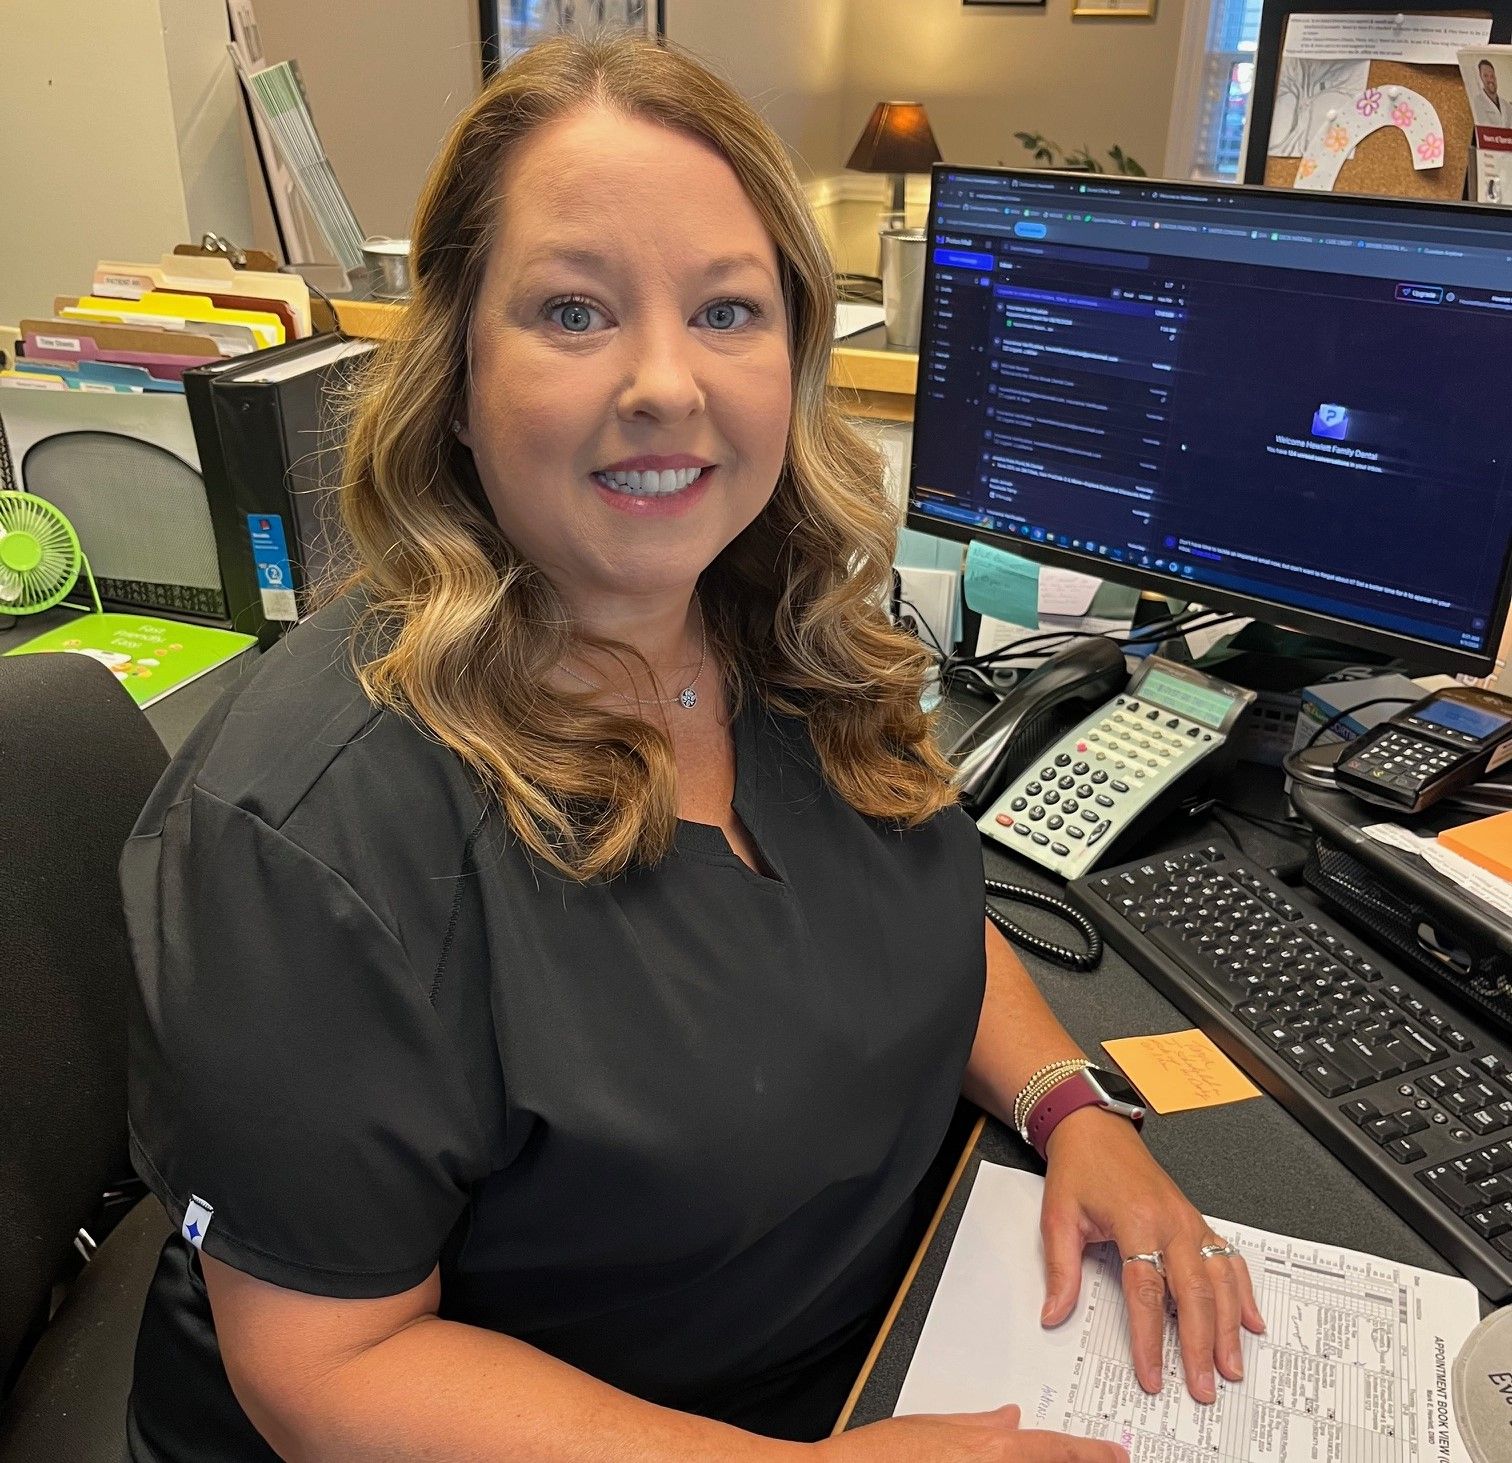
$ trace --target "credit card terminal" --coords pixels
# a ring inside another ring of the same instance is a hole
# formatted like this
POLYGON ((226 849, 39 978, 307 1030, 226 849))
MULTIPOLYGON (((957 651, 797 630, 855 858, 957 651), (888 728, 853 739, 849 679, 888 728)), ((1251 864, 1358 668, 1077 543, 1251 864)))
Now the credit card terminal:
POLYGON ((1488 691, 1465 687, 1454 687, 1428 695, 1350 742, 1333 769, 1337 784, 1358 798, 1404 811, 1417 812, 1464 785, 1481 779, 1512 757, 1512 699, 1488 691))
POLYGON ((1256 698, 1255 693, 1218 680, 1189 666, 1151 655, 1136 672, 1125 692, 1111 699, 1040 753, 979 818, 977 828, 1002 846, 1068 880, 1080 876, 1105 857, 1138 820, 1155 818, 1191 789, 1199 774, 1210 773, 1224 756, 1235 724, 1256 698))

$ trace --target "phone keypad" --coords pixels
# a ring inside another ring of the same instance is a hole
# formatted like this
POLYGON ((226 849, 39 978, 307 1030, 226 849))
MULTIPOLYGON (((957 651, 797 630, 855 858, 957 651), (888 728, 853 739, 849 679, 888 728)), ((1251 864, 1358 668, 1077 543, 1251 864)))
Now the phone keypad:
POLYGON ((1437 745, 1393 729, 1389 729, 1359 751, 1347 754, 1345 760, 1351 772, 1395 791, 1414 794, 1430 781, 1442 775, 1464 754, 1455 749, 1437 745))
POLYGON ((1119 696, 1026 768, 978 823, 979 828, 997 841, 1068 878, 1077 876, 1095 862, 1102 848, 1159 791, 1215 745, 1214 732, 1178 714, 1128 696, 1119 696))

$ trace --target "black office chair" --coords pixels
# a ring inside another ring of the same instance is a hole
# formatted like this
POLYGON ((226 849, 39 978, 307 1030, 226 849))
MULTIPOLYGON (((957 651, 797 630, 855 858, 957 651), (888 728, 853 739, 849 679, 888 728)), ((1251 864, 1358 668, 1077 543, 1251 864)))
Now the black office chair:
POLYGON ((169 1225, 156 1199, 143 1198, 118 1222, 54 1307, 55 1294, 78 1267, 74 1247, 79 1230, 100 1224, 103 1194, 130 1176, 125 1144, 127 999, 131 974, 116 867, 128 833, 168 759, 145 717, 104 666, 84 655, 42 654, 0 658, 0 1081, 0 1387, 13 1383, 0 1399, 0 1463, 120 1463, 125 1456, 125 1408, 144 1297, 169 1225))

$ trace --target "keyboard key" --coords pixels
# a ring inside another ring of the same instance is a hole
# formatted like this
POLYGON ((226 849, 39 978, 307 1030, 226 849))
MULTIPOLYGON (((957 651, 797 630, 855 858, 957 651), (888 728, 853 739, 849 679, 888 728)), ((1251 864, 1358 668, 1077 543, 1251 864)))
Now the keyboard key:
POLYGON ((1465 1218, 1480 1237, 1487 1240, 1512 1232, 1512 1203, 1504 1203, 1485 1210, 1472 1213, 1465 1218))
POLYGON ((1401 1027, 1397 1038, 1401 1043, 1419 1054, 1421 1060, 1416 1064, 1421 1064, 1439 1059, 1444 1055, 1444 1050, 1433 1041, 1409 1027, 1401 1027))
POLYGON ((1443 1033, 1443 1039, 1455 1050, 1461 1052, 1470 1050, 1474 1044, 1473 1040, 1456 1028, 1443 1033))
POLYGON ((1372 1102, 1362 1099, 1357 1099, 1343 1105, 1341 1110, 1349 1120, 1359 1126, 1363 1126, 1368 1120, 1379 1116, 1378 1108, 1372 1102))
POLYGON ((1319 1059, 1315 1055, 1300 1069, 1304 1077, 1327 1098, 1337 1097, 1352 1089, 1356 1084, 1328 1060, 1319 1059))
POLYGON ((1405 1163, 1419 1161, 1426 1157, 1424 1150, 1410 1138, 1400 1137, 1392 1140, 1384 1145, 1385 1150, 1397 1163, 1405 1163))
POLYGON ((1487 1109, 1480 1109, 1465 1115, 1465 1121, 1471 1131, 1481 1136, 1487 1136, 1505 1125, 1500 1116, 1487 1109))
POLYGON ((1498 1173, 1469 1181, 1472 1189, 1478 1195, 1481 1206, 1512 1199, 1512 1177, 1504 1173, 1498 1173))
POLYGON ((1419 1175, 1428 1188, 1445 1204, 1457 1214, 1461 1215, 1483 1206, 1471 1184, 1455 1175, 1447 1165, 1439 1165, 1419 1175))
POLYGON ((1384 1144, 1393 1139, 1403 1136, 1404 1130, 1393 1114, 1386 1114, 1369 1119, 1361 1125, 1364 1132, 1377 1143, 1384 1144))

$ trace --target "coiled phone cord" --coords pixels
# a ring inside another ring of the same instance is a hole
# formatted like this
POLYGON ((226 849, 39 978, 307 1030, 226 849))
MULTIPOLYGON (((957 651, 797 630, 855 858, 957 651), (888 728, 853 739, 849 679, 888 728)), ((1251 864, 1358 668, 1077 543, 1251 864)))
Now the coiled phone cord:
POLYGON ((1099 965, 1103 952, 1103 940, 1097 928, 1084 913, 1066 901, 1033 888, 986 879, 986 915, 1008 940, 1055 964, 1077 971, 1088 971, 1099 965), (992 898, 1010 899, 1039 907, 1075 926, 1085 940, 1087 948, 1083 951, 1056 944, 1024 929, 993 907, 992 898))

